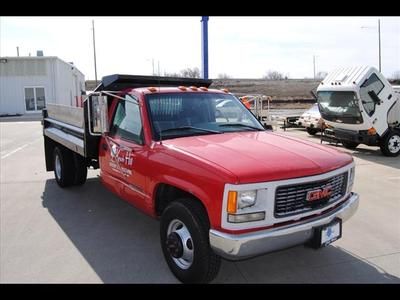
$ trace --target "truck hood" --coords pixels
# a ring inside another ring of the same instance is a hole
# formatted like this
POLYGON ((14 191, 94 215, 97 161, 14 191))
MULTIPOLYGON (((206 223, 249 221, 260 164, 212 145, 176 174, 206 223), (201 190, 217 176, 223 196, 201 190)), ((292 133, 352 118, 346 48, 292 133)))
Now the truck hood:
POLYGON ((247 131, 229 133, 177 138, 163 141, 163 145, 171 150, 207 161, 226 170, 228 174, 235 175, 237 183, 248 183, 270 181, 316 175, 334 170, 352 162, 351 155, 328 147, 271 132, 251 132, 247 131))

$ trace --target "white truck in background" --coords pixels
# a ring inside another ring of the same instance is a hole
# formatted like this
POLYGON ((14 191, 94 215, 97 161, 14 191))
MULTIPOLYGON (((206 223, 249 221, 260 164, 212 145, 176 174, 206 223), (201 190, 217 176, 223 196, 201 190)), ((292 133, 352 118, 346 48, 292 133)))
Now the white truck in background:
POLYGON ((371 146, 380 146, 382 153, 386 156, 398 156, 400 153, 400 90, 398 86, 392 86, 378 70, 373 67, 364 66, 358 67, 340 68, 330 73, 320 84, 317 89, 317 93, 319 109, 327 127, 324 132, 325 136, 338 140, 347 148, 352 149, 356 148, 360 144, 365 144, 371 146))

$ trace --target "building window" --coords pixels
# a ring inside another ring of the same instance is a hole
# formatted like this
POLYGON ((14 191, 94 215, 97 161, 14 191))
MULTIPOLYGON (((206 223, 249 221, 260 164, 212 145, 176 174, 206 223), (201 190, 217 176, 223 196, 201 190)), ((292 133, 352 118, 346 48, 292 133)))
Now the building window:
POLYGON ((26 87, 25 90, 25 99, 26 111, 38 111, 42 110, 45 106, 46 105, 45 98, 45 89, 42 87, 26 87))

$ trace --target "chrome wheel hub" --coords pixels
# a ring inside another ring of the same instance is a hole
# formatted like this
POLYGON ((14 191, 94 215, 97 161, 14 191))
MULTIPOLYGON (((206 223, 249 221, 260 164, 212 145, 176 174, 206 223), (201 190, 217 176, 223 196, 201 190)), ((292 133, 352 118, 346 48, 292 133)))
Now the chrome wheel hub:
POLYGON ((396 153, 400 151, 400 136, 398 135, 394 135, 389 139, 388 144, 388 150, 392 153, 396 153))
POLYGON ((194 251, 193 242, 189 231, 183 222, 179 220, 175 219, 169 223, 167 234, 167 238, 166 243, 167 249, 176 265, 183 269, 188 269, 192 265, 194 256, 194 251))

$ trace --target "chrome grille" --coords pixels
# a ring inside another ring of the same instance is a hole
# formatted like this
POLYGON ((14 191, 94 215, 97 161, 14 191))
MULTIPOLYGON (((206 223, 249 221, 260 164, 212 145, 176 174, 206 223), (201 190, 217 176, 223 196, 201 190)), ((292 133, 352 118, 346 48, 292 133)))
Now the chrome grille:
POLYGON ((340 199, 345 195, 347 186, 347 179, 348 173, 346 172, 327 179, 303 184, 299 184, 277 187, 275 195, 275 209, 274 214, 276 218, 280 218, 303 213, 322 208, 335 202, 340 199), (307 193, 315 190, 327 188, 327 187, 331 187, 332 193, 329 198, 325 198, 314 201, 307 201, 307 193))

